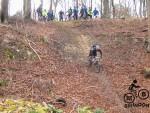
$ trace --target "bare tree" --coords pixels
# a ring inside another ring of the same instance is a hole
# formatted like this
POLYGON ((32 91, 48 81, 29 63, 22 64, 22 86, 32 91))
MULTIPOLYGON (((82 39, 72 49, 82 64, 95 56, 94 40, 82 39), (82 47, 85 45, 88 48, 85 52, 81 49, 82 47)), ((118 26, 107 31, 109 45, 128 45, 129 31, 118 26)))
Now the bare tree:
POLYGON ((54 6, 54 10, 56 15, 56 9, 58 5, 58 3, 62 0, 53 0, 54 6))
POLYGON ((92 9, 93 3, 92 1, 94 0, 90 0, 90 6, 91 4, 90 8, 92 9))
POLYGON ((139 13, 141 19, 142 17, 142 6, 143 2, 142 1, 144 0, 140 0, 139 13))
POLYGON ((77 0, 76 1, 76 5, 78 11, 79 4, 79 1, 77 0))
POLYGON ((23 8, 24 14, 24 18, 26 19, 30 19, 31 17, 31 0, 24 0, 23 8))
POLYGON ((135 16, 138 17, 137 10, 137 5, 135 0, 133 0, 134 4, 134 8, 135 16))
POLYGON ((62 0, 64 1, 65 13, 67 12, 66 0, 62 0))
POLYGON ((0 19, 2 23, 9 21, 8 20, 8 8, 9 0, 1 0, 1 11, 0 15, 1 19, 0 19))
POLYGON ((43 0, 40 0, 42 7, 43 5, 43 0))
POLYGON ((86 5, 87 1, 88 0, 81 0, 81 4, 84 5, 86 5))
POLYGON ((50 6, 49 10, 52 11, 53 1, 54 0, 50 0, 50 6))
POLYGON ((101 0, 101 8, 100 13, 101 11, 101 18, 103 14, 103 0, 101 0))
POLYGON ((143 0, 143 16, 146 17, 146 0, 143 0))
POLYGON ((103 6, 104 8, 103 11, 104 9, 103 18, 110 18, 109 14, 110 16, 109 11, 109 0, 103 0, 103 6))
POLYGON ((112 8, 113 14, 113 18, 115 18, 115 9, 114 0, 112 0, 112 6, 113 10, 112 8))
POLYGON ((147 4, 148 8, 148 26, 149 30, 148 28, 149 32, 149 35, 147 39, 145 40, 146 48, 147 52, 150 53, 150 0, 148 0, 147 4))

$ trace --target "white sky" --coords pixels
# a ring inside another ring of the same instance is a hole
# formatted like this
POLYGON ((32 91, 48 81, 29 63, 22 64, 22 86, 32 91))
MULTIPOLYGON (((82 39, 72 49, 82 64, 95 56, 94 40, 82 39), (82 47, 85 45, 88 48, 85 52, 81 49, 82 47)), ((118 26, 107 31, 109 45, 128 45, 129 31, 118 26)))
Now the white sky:
MULTIPOLYGON (((14 15, 17 11, 21 11, 23 8, 23 0, 10 0, 10 6, 9 11, 10 15, 14 15)), ((37 9, 38 5, 39 7, 40 1, 41 0, 31 0, 33 1, 32 4, 32 8, 36 7, 35 8, 37 9)), ((48 9, 47 10, 49 9, 50 0, 44 0, 44 9, 48 9)), ((71 6, 72 8, 73 6, 72 0, 66 0, 67 5, 66 6, 67 8, 71 6), (68 4, 69 1, 69 6, 68 4)), ((100 1, 98 0, 93 0, 93 7, 98 7, 98 4, 96 4, 100 1)), ((57 8, 57 9, 61 10, 62 9, 63 10, 64 9, 64 5, 60 4, 62 5, 59 4, 57 8)), ((115 0, 116 2, 119 0, 115 0)), ((91 0, 87 0, 89 1, 91 0)))

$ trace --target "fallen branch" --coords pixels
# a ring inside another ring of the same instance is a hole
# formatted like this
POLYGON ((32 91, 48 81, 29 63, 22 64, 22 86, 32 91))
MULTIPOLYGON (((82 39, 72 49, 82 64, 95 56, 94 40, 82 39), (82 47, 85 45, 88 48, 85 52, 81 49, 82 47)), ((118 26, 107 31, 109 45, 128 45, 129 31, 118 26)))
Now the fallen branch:
POLYGON ((5 27, 9 28, 13 26, 2 24, 0 24, 0 27, 5 27))
POLYGON ((37 56, 41 62, 41 58, 37 52, 31 45, 30 41, 26 38, 27 39, 25 39, 29 46, 37 56))

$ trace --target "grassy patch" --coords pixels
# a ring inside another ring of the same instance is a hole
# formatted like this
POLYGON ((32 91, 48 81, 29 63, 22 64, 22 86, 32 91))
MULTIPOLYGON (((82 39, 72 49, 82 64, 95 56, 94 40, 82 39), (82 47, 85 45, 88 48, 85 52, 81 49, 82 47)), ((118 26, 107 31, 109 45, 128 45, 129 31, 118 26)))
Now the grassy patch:
POLYGON ((42 104, 28 101, 20 100, 14 100, 8 99, 0 103, 0 113, 63 113, 63 111, 52 106, 53 105, 48 105, 45 103, 42 104))
POLYGON ((5 48, 4 51, 4 55, 9 59, 14 59, 15 58, 15 54, 14 53, 11 49, 7 48, 5 48))
POLYGON ((4 80, 2 80, 1 78, 0 83, 0 87, 2 87, 7 86, 9 81, 7 80, 2 79, 4 80))
POLYGON ((150 68, 144 68, 141 73, 144 74, 145 79, 146 78, 150 78, 150 68))
POLYGON ((93 109, 92 108, 88 106, 83 106, 85 107, 80 107, 77 109, 78 113, 105 113, 105 111, 104 110, 99 108, 93 109))

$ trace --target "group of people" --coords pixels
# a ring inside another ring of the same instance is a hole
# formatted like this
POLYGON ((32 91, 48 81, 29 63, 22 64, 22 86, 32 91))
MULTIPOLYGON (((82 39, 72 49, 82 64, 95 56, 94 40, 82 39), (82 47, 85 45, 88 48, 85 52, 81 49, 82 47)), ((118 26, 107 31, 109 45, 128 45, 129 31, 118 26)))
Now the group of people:
POLYGON ((39 21, 49 21, 54 20, 54 15, 53 10, 46 11, 48 10, 45 9, 43 10, 41 5, 40 5, 37 10, 38 18, 39 21))
MULTIPOLYGON (((99 11, 95 8, 92 12, 92 8, 87 8, 86 6, 82 6, 79 11, 78 8, 74 7, 72 10, 71 6, 68 10, 69 11, 63 12, 65 11, 60 10, 58 14, 59 18, 59 21, 70 20, 86 19, 90 19, 94 17, 95 18, 97 18, 99 14, 99 11)), ((44 11, 41 4, 37 9, 36 11, 38 15, 38 20, 41 21, 51 21, 55 19, 55 17, 53 11, 54 10, 49 10, 48 12, 45 8, 44 11)))
POLYGON ((74 9, 70 8, 68 10, 66 13, 66 14, 61 10, 59 13, 59 20, 62 21, 68 19, 66 20, 71 20, 74 19, 72 20, 85 19, 90 19, 88 18, 92 19, 93 17, 96 18, 98 17, 99 13, 99 11, 95 8, 92 12, 92 8, 87 8, 86 6, 82 6, 80 10, 78 12, 78 8, 73 7, 75 8, 74 9))

